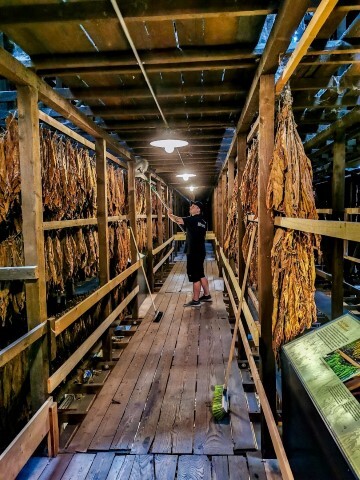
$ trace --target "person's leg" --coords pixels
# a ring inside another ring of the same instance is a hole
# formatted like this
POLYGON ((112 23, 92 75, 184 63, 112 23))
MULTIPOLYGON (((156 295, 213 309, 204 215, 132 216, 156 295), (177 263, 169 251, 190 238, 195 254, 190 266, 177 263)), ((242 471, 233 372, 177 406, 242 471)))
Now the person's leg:
POLYGON ((209 289, 209 285, 208 281, 206 277, 202 277, 200 280, 200 282, 204 292, 205 297, 206 296, 210 295, 209 289))
POLYGON ((199 299, 201 287, 201 281, 195 281, 197 282, 193 282, 193 299, 194 301, 198 301, 199 299))

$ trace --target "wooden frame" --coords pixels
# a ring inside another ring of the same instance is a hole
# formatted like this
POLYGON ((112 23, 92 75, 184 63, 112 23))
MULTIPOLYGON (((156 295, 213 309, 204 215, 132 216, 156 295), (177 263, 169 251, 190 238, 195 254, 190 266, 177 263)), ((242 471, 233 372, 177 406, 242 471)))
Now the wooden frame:
POLYGON ((107 284, 97 290, 83 301, 67 312, 61 317, 55 321, 55 326, 54 333, 56 337, 63 331, 67 328, 90 308, 94 305, 112 290, 129 276, 141 267, 140 260, 138 261, 116 277, 108 282, 107 284))
POLYGON ((48 393, 51 393, 66 377, 81 360, 84 356, 95 343, 107 329, 130 302, 139 292, 139 286, 137 285, 131 292, 113 311, 101 324, 63 364, 52 376, 48 378, 48 393))
POLYGON ((44 438, 48 435, 49 456, 56 456, 58 452, 59 438, 59 433, 57 419, 57 409, 56 404, 50 396, 21 431, 0 456, 0 472, 6 476, 2 478, 15 479, 23 467, 29 459, 44 438))
POLYGON ((167 253, 153 269, 153 272, 156 273, 156 272, 163 264, 167 260, 174 250, 174 247, 172 247, 167 253))
POLYGON ((156 255, 158 253, 162 250, 174 240, 174 236, 171 237, 163 243, 154 249, 152 251, 152 255, 156 255))
POLYGON ((19 266, 17 267, 0 267, 0 281, 21 280, 28 281, 35 280, 39 278, 38 267, 36 266, 19 266))

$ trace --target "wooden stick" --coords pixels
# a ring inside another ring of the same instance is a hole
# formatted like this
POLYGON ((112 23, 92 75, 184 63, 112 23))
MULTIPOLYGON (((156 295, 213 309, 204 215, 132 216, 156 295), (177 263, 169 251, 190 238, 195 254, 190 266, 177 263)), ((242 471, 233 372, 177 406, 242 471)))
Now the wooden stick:
POLYGON ((247 279, 251 258, 255 237, 257 229, 257 225, 255 224, 252 231, 250 243, 245 269, 243 281, 241 291, 241 295, 239 301, 239 307, 237 312, 235 325, 232 340, 228 362, 225 376, 224 389, 225 391, 227 388, 228 382, 233 358, 235 349, 235 345, 237 333, 238 328, 242 310, 243 299, 246 286, 247 279))

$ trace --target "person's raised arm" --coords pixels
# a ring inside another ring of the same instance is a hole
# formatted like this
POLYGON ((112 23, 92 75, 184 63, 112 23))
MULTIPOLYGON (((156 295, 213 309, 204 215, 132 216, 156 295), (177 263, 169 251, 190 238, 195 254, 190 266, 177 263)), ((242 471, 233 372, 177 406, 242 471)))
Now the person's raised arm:
POLYGON ((180 225, 183 225, 184 223, 183 218, 178 216, 176 216, 171 212, 173 211, 169 209, 168 212, 168 217, 174 222, 180 225))

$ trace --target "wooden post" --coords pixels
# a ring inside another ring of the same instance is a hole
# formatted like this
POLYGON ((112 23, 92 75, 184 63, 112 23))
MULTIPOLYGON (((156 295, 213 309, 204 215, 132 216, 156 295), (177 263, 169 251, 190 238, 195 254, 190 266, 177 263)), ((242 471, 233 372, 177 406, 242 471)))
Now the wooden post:
MULTIPOLYGON (((157 198, 157 210, 158 230, 158 242, 159 244, 163 243, 163 226, 162 209, 162 205, 159 198, 157 198)), ((161 196, 162 191, 161 182, 158 180, 156 183, 156 188, 159 195, 161 196)))
POLYGON ((153 239, 152 216, 152 193, 150 185, 151 181, 151 173, 147 173, 148 183, 146 182, 145 190, 146 202, 147 227, 147 276, 151 292, 155 291, 154 290, 154 283, 153 260, 153 256, 152 252, 153 248, 153 239))
MULTIPOLYGON (((239 283, 241 286, 245 270, 245 264, 242 253, 242 243, 245 233, 245 225, 243 219, 244 214, 243 213, 242 205, 239 190, 238 201, 238 271, 239 283)), ((240 187, 247 159, 246 156, 247 147, 246 134, 239 134, 237 138, 237 173, 238 187, 240 190, 240 187)))
MULTIPOLYGON (((169 237, 169 230, 170 232, 169 225, 169 221, 170 221, 167 215, 166 209, 164 208, 165 219, 164 220, 164 228, 165 236, 164 240, 166 241, 169 237)), ((168 206, 169 204, 169 190, 168 186, 165 186, 165 202, 168 206)))
MULTIPOLYGON (((25 265, 36 265, 38 269, 38 279, 25 283, 27 319, 29 331, 47 319, 44 245, 42 195, 38 105, 38 93, 33 87, 19 86, 18 91, 19 143, 21 179, 22 210, 24 253, 25 265)), ((47 338, 43 337, 41 341, 33 345, 30 349, 30 385, 33 411, 38 410, 46 399, 47 381, 49 374, 49 366, 47 346, 47 338)))
MULTIPOLYGON (((260 79, 259 110, 259 165, 258 188, 258 287, 259 313, 259 319, 261 326, 261 336, 259 345, 262 381, 275 419, 276 419, 276 394, 275 371, 275 361, 272 346, 272 310, 273 306, 271 262, 271 251, 273 240, 273 221, 266 205, 266 193, 270 171, 270 160, 273 153, 274 143, 274 125, 275 103, 274 75, 263 75, 260 79)), ((273 458, 274 450, 263 413, 261 418, 262 428, 261 446, 263 458, 273 458)))
MULTIPOLYGON (((135 240, 137 244, 138 238, 136 223, 136 201, 135 178, 135 167, 134 162, 129 162, 128 167, 128 203, 129 209, 128 216, 130 227, 132 228, 135 240)), ((137 251, 136 246, 131 235, 129 236, 130 240, 131 261, 133 265, 137 260, 137 251)), ((139 305, 138 304, 138 296, 136 296, 133 308, 132 314, 133 318, 137 318, 139 305)), ((136 278, 132 286, 132 289, 138 285, 138 272, 136 278)))
POLYGON ((225 211, 226 205, 226 192, 227 174, 226 169, 222 174, 222 187, 221 192, 222 192, 221 213, 221 246, 224 247, 224 241, 226 225, 227 217, 227 212, 225 211))
MULTIPOLYGON (((333 165, 332 188, 332 198, 333 220, 344 220, 345 174, 345 141, 344 132, 340 131, 335 134, 333 150, 333 165)), ((332 279, 331 302, 331 315, 333 319, 343 314, 343 301, 344 291, 343 284, 344 276, 343 253, 344 245, 343 240, 334 238, 332 241, 333 250, 332 259, 332 279)))
MULTIPOLYGON (((100 286, 105 285, 110 280, 109 257, 108 211, 107 198, 107 176, 106 153, 106 142, 102 139, 96 139, 95 147, 96 155, 97 190, 97 218, 98 228, 99 250, 99 278, 100 286)), ((102 337, 103 359, 107 361, 112 360, 112 345, 111 341, 112 333, 109 329, 102 337)), ((108 301, 102 313, 104 320, 110 313, 110 303, 108 301)))
POLYGON ((234 186, 234 172, 235 158, 231 156, 228 160, 228 205, 230 208, 231 199, 233 194, 234 186))

